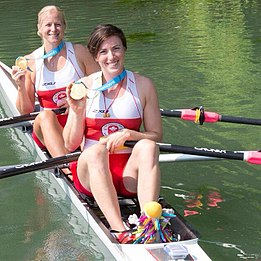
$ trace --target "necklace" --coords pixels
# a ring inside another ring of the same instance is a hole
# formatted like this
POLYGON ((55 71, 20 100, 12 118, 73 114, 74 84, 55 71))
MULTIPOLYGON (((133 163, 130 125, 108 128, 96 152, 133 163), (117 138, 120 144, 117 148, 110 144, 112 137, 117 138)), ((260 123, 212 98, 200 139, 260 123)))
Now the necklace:
POLYGON ((55 63, 58 64, 59 56, 60 58, 60 53, 58 53, 58 54, 50 58, 49 62, 48 59, 46 59, 49 63, 52 68, 55 66, 55 63))
POLYGON ((103 118, 108 118, 110 117, 109 110, 113 104, 118 95, 121 88, 122 87, 123 79, 122 79, 118 85, 117 87, 118 89, 108 108, 107 107, 106 102, 106 98, 104 94, 104 92, 102 92, 103 96, 104 104, 105 109, 104 110, 103 118))

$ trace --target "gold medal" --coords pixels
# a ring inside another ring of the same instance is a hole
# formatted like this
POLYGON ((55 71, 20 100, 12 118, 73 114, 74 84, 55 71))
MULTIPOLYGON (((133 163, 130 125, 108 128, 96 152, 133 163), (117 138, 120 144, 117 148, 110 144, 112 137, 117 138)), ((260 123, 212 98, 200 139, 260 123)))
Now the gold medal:
POLYGON ((71 98, 73 98, 75 100, 79 100, 86 96, 87 92, 87 89, 84 83, 80 82, 75 82, 72 87, 71 90, 70 94, 71 98))
POLYGON ((26 70, 28 67, 28 62, 26 58, 22 56, 20 56, 16 58, 15 65, 16 66, 20 67, 22 70, 26 70))

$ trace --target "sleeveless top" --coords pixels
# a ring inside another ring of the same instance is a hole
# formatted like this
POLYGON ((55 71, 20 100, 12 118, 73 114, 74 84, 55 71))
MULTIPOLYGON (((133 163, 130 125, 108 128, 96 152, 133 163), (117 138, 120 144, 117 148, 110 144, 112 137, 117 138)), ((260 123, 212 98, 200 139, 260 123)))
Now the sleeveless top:
MULTIPOLYGON (((139 131, 141 126, 143 115, 143 110, 137 90, 134 75, 131 71, 127 71, 127 80, 126 89, 123 96, 119 97, 115 99, 110 99, 105 97, 102 92, 94 92, 93 95, 94 98, 90 97, 87 101, 86 110, 86 120, 85 142, 84 149, 98 142, 101 136, 105 136, 125 128, 137 131, 139 131), (110 117, 104 118, 105 109, 109 107, 109 111, 110 117)), ((98 72, 93 74, 93 89, 101 86, 102 73, 98 72)), ((130 153, 131 149, 125 148, 116 152, 119 153, 130 153)))
MULTIPOLYGON (((54 72, 48 70, 46 66, 44 66, 44 59, 35 59, 36 69, 35 90, 40 104, 42 108, 51 109, 57 108, 57 101, 66 97, 66 86, 75 81, 83 77, 84 75, 79 66, 77 62, 73 46, 71 42, 65 42, 66 48, 66 63, 62 69, 54 72)), ((44 56, 44 47, 42 46, 36 50, 34 54, 36 58, 44 56)))

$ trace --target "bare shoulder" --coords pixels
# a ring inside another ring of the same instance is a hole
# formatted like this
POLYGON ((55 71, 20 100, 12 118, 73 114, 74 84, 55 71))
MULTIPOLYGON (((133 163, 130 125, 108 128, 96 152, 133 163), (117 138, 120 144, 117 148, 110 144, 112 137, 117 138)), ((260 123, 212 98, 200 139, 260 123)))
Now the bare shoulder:
POLYGON ((89 75, 99 70, 100 69, 97 62, 94 60, 88 49, 84 45, 80 44, 73 44, 73 45, 75 52, 76 58, 81 68, 85 73, 87 75, 89 75))
POLYGON ((146 104, 155 105, 158 103, 158 97, 156 89, 154 84, 152 80, 148 77, 141 75, 137 73, 134 73, 136 85, 137 90, 142 104, 144 109, 146 104))
POLYGON ((139 91, 140 90, 144 90, 145 92, 150 91, 156 90, 155 89, 155 87, 153 81, 148 77, 141 75, 138 73, 134 73, 136 84, 136 85, 139 91))
POLYGON ((88 50, 85 46, 81 44, 73 43, 73 46, 76 56, 80 56, 82 55, 87 56, 89 54, 88 50))

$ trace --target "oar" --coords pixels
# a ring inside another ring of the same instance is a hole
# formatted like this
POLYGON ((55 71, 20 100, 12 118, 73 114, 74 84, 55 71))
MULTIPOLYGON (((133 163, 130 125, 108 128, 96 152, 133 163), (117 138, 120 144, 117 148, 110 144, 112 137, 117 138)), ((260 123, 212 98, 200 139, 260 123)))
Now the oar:
MULTIPOLYGON (((199 147, 190 147, 170 144, 164 143, 157 143, 160 149, 160 151, 165 152, 181 153, 195 155, 200 156, 204 156, 228 159, 245 161, 252 164, 261 164, 261 151, 246 151, 242 152, 221 150, 219 149, 214 149, 199 147)), ((52 168, 57 167, 60 165, 68 163, 77 160, 81 152, 75 152, 66 155, 32 163, 13 166, 8 166, 0 168, 0 179, 25 173, 38 170, 52 168)), ((130 147, 134 147, 137 141, 126 141, 124 146, 130 147)))
POLYGON ((65 155, 48 159, 41 161, 18 165, 1 167, 0 170, 0 179, 3 178, 14 176, 21 174, 34 171, 47 169, 52 168, 54 168, 73 161, 77 160, 81 153, 81 152, 77 151, 77 152, 70 153, 65 155))
MULTIPOLYGON (((0 179, 2 178, 19 175, 19 174, 23 174, 28 172, 40 170, 57 167, 61 168, 68 163, 72 161, 77 160, 80 154, 80 152, 74 152, 76 153, 71 153, 64 156, 54 158, 45 160, 43 161, 35 162, 27 164, 3 166, 0 167, 0 179)), ((159 159, 160 162, 164 162, 185 161, 197 161, 216 160, 220 158, 209 157, 197 156, 186 154, 176 153, 172 153, 174 154, 160 154, 159 159)), ((65 166, 63 167, 67 167, 69 166, 65 166)))
POLYGON ((161 113, 162 116, 173 117, 177 117, 182 119, 185 120, 193 121, 202 125, 205 122, 211 122, 209 123, 218 122, 225 122, 242 124, 257 125, 261 126, 261 119, 248 118, 242 117, 229 116, 221 115, 217 113, 204 111, 203 107, 192 109, 170 110, 164 109, 160 109, 161 113))
MULTIPOLYGON (((160 149, 160 151, 165 152, 181 153, 194 155, 203 156, 214 157, 228 159, 245 161, 252 164, 261 164, 261 151, 246 151, 242 152, 234 151, 229 151, 221 149, 217 149, 200 147, 192 147, 176 145, 164 143, 157 143, 160 149)), ((125 146, 129 147, 133 147, 136 143, 136 141, 125 141, 125 146)))
MULTIPOLYGON (((13 125, 27 121, 30 121, 35 119, 36 117, 40 112, 38 111, 36 112, 34 112, 27 114, 15 116, 0 119, 0 128, 3 127, 9 127, 13 125)), ((53 110, 56 114, 60 114, 65 112, 66 108, 58 108, 53 110)))

